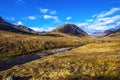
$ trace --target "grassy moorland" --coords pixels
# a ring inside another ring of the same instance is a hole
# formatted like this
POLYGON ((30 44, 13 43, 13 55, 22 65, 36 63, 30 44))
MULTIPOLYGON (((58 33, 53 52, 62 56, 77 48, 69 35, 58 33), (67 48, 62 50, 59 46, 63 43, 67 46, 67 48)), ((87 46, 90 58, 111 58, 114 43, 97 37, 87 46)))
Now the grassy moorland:
POLYGON ((85 38, 79 38, 74 36, 70 37, 72 36, 62 35, 61 37, 57 36, 59 37, 55 36, 46 36, 34 35, 20 34, 9 32, 4 31, 0 31, 0 58, 1 60, 13 58, 17 56, 32 52, 37 51, 51 49, 55 48, 59 48, 73 46, 78 46, 93 42, 99 42, 99 40, 92 38, 90 39, 92 40, 87 40, 91 37, 85 38))
MULTIPOLYGON (((7 77, 7 74, 12 74, 16 76, 24 77, 27 76, 31 76, 31 80, 120 80, 120 39, 117 35, 117 37, 108 37, 102 39, 103 43, 90 43, 79 47, 72 50, 68 52, 60 53, 62 54, 57 54, 45 57, 41 59, 36 60, 31 62, 25 63, 27 64, 19 65, 15 66, 10 69, 3 71, 0 72, 0 74, 3 78, 3 80, 7 77), (114 40, 112 39, 114 38, 114 40), (106 41, 107 39, 107 43, 106 41)), ((58 39, 60 39, 59 37, 58 39)))

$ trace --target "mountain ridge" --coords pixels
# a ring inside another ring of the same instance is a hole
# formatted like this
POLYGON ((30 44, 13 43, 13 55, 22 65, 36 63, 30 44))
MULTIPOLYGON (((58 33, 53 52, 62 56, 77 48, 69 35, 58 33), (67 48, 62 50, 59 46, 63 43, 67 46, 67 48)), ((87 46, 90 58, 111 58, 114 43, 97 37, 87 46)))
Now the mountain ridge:
POLYGON ((117 28, 119 29, 115 29, 117 30, 113 32, 108 34, 107 36, 110 37, 120 37, 120 28, 117 28))
POLYGON ((109 35, 117 31, 118 29, 111 28, 111 29, 106 30, 102 32, 96 32, 91 35, 97 38, 101 38, 109 35))
POLYGON ((17 33, 30 34, 36 33, 35 32, 35 31, 25 26, 21 25, 15 25, 10 23, 6 21, 1 17, 0 18, 0 30, 12 32, 17 33))

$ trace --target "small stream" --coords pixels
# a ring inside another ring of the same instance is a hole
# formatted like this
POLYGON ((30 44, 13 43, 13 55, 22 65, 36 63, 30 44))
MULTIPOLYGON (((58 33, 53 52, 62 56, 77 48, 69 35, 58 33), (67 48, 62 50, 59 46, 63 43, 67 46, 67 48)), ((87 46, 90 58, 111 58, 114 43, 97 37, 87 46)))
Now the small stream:
POLYGON ((46 56, 58 53, 60 53, 68 51, 72 49, 73 48, 70 47, 66 48, 52 49, 51 51, 47 52, 48 51, 44 52, 43 51, 39 52, 36 52, 25 55, 20 56, 15 58, 8 61, 5 61, 0 67, 0 71, 6 70, 16 65, 19 65, 32 61, 46 56))

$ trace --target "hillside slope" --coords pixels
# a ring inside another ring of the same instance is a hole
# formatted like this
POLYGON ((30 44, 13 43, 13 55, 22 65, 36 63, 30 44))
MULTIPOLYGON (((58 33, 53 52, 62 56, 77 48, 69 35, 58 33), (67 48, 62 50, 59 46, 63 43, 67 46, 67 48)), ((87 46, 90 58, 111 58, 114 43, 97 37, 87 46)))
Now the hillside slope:
POLYGON ((87 38, 71 37, 73 36, 69 37, 64 37, 48 36, 32 35, 24 34, 20 34, 7 31, 0 31, 0 56, 1 60, 12 58, 17 56, 25 54, 36 51, 42 50, 46 50, 56 48, 70 47, 74 46, 78 46, 89 43, 94 42, 99 42, 99 40, 92 38, 87 38))
POLYGON ((2 17, 0 17, 0 30, 12 32, 19 33, 29 34, 36 33, 36 32, 29 28, 25 26, 19 25, 15 25, 8 22, 2 19, 2 17))
POLYGON ((73 24, 66 24, 57 28, 50 32, 53 33, 59 33, 57 34, 61 33, 65 34, 79 37, 83 37, 88 36, 88 34, 80 28, 77 26, 73 24))

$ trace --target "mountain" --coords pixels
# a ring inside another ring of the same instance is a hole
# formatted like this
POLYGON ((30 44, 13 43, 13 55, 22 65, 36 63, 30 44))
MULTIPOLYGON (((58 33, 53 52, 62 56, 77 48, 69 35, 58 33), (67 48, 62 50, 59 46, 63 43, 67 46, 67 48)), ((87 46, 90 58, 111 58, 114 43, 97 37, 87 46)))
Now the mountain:
POLYGON ((97 38, 100 38, 105 36, 107 34, 103 32, 96 32, 91 35, 97 38))
POLYGON ((26 34, 24 33, 31 34, 36 32, 31 29, 25 26, 19 25, 15 25, 10 23, 6 21, 1 17, 0 18, 0 30, 13 32, 18 33, 22 33, 26 34))
POLYGON ((81 37, 88 36, 88 34, 76 25, 72 24, 66 24, 57 28, 50 32, 59 33, 61 33, 75 36, 81 37))
POLYGON ((107 30, 106 30, 102 32, 96 32, 92 34, 93 36, 99 38, 104 37, 108 35, 117 31, 117 29, 112 28, 107 30))
POLYGON ((26 32, 32 33, 35 33, 35 31, 27 27, 22 25, 19 25, 15 27, 18 29, 26 32))
POLYGON ((117 29, 113 32, 110 33, 106 36, 113 37, 120 37, 120 28, 118 29, 117 29))

